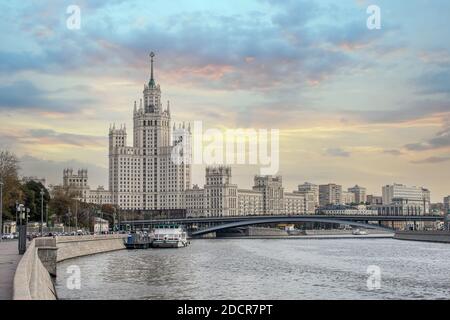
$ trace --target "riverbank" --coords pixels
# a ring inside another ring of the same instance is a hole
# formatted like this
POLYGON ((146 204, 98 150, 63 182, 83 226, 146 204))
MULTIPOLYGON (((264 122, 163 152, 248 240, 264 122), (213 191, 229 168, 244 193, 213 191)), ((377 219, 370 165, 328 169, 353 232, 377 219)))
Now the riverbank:
MULTIPOLYGON (((379 234, 356 235, 350 234, 330 234, 310 235, 288 236, 244 236, 238 237, 240 236, 228 237, 217 237, 214 239, 271 239, 298 240, 323 239, 372 239, 370 238, 377 239, 386 239, 394 237, 394 233, 381 233, 379 234)), ((211 240, 211 238, 197 238, 200 239, 207 240, 211 240)))
MULTIPOLYGON (((297 230, 293 233, 275 228, 256 228, 252 227, 244 229, 240 232, 230 232, 216 233, 215 237, 209 237, 207 238, 228 239, 343 239, 366 238, 391 238, 394 236, 394 232, 390 232, 377 230, 366 230, 367 234, 363 235, 354 235, 352 230, 342 230, 338 229, 326 230, 297 230)), ((197 238, 200 239, 207 239, 205 238, 197 238)))
POLYGON ((396 231, 395 234, 394 239, 400 240, 417 241, 429 242, 446 243, 450 243, 450 231, 396 231))

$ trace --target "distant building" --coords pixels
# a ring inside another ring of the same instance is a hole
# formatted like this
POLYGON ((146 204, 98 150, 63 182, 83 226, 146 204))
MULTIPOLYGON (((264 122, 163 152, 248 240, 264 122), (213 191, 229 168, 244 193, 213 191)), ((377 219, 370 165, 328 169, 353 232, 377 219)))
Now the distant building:
POLYGON ((88 178, 88 173, 87 169, 79 169, 75 174, 72 168, 67 168, 63 170, 63 188, 69 188, 76 193, 76 196, 80 198, 82 202, 87 202, 88 198, 89 191, 88 178))
POLYGON ((282 185, 282 176, 255 176, 253 190, 262 192, 263 196, 263 210, 264 214, 271 215, 275 215, 284 214, 285 212, 284 204, 283 200, 284 196, 284 189, 282 185))
POLYGON ((88 196, 87 198, 87 202, 90 203, 102 205, 103 204, 112 204, 112 197, 111 193, 107 190, 105 190, 103 186, 98 186, 98 188, 94 190, 89 190, 88 196))
POLYGON ((387 185, 382 187, 383 205, 387 205, 397 203, 406 203, 410 206, 413 205, 422 207, 421 211, 424 214, 429 214, 430 210, 430 191, 422 187, 409 187, 405 185, 401 184, 393 184, 391 185, 387 185))
POLYGON ((109 230, 109 221, 98 217, 95 217, 94 219, 93 232, 95 233, 99 233, 108 232, 109 230))
POLYGON ((295 192, 297 192, 304 195, 311 193, 313 194, 314 205, 317 207, 319 206, 319 186, 315 184, 307 182, 304 183, 298 186, 298 191, 295 192))
POLYGON ((231 183, 231 168, 226 166, 218 166, 206 168, 206 183, 203 189, 196 185, 191 189, 186 190, 186 212, 188 217, 213 216, 230 216, 259 215, 283 215, 288 214, 297 215, 314 213, 315 206, 314 193, 285 192, 282 183, 282 178, 279 176, 255 176, 254 181, 254 185, 251 190, 245 189, 238 189, 237 185, 231 183))
POLYGON ((7 221, 3 222, 3 227, 2 234, 8 234, 15 233, 17 232, 16 227, 16 222, 14 221, 7 221))
POLYGON ((324 185, 319 185, 319 206, 335 205, 342 204, 342 187, 341 185, 337 185, 333 183, 328 184, 324 185))
POLYGON ((105 190, 103 186, 98 186, 98 188, 91 190, 88 181, 88 169, 79 169, 75 174, 73 168, 68 168, 63 170, 63 188, 69 189, 75 193, 75 197, 83 202, 97 204, 101 205, 104 204, 112 204, 112 196, 111 191, 105 190))
POLYGON ((355 187, 349 188, 348 187, 348 192, 353 193, 355 197, 355 203, 360 204, 362 203, 366 203, 367 199, 366 194, 366 188, 362 187, 358 185, 353 186, 355 187))
POLYGON ((383 204, 382 197, 383 196, 367 195, 366 202, 367 204, 372 205, 379 205, 383 204))
POLYGON ((450 214, 450 196, 446 196, 448 197, 444 197, 443 201, 444 207, 444 214, 450 214))
POLYGON ((342 204, 346 204, 348 205, 357 203, 356 200, 355 194, 351 192, 346 191, 342 191, 341 202, 342 204))

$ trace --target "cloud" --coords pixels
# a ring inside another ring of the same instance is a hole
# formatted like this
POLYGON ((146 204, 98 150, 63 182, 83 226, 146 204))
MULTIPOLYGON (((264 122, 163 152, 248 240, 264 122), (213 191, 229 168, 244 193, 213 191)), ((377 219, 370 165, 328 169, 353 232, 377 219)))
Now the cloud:
POLYGON ((57 132, 53 130, 49 129, 29 129, 26 135, 27 138, 22 139, 22 142, 31 143, 48 144, 52 145, 55 144, 59 144, 70 145, 78 147, 86 147, 90 146, 99 147, 103 147, 107 144, 106 137, 102 137, 96 136, 57 132))
POLYGON ((47 181, 47 184, 62 184, 62 180, 63 170, 66 168, 72 168, 75 170, 83 168, 88 168, 88 182, 91 188, 96 188, 97 185, 104 185, 107 189, 107 180, 108 170, 95 164, 73 160, 60 161, 48 160, 28 155, 25 155, 19 158, 21 168, 20 173, 23 176, 34 176, 45 177, 47 181))
POLYGON ((406 104, 405 103, 397 105, 394 108, 386 110, 381 109, 377 110, 361 110, 347 111, 346 113, 350 116, 355 115, 362 120, 371 123, 397 123, 420 119, 430 115, 444 113, 450 113, 450 104, 448 101, 422 100, 419 100, 406 104))
POLYGON ((421 75, 415 82, 419 89, 419 93, 430 94, 443 94, 450 95, 450 68, 448 63, 446 67, 436 71, 429 71, 421 75))
POLYGON ((64 28, 65 16, 58 13, 54 6, 45 5, 31 6, 23 10, 23 14, 35 17, 33 21, 20 20, 22 29, 26 31, 37 50, 20 50, 16 53, 0 50, 4 69, 13 72, 28 70, 56 73, 72 71, 94 73, 126 73, 130 76, 129 68, 139 71, 149 66, 146 54, 151 48, 165 58, 158 61, 158 66, 168 79, 183 80, 183 84, 196 84, 204 87, 224 90, 265 89, 288 86, 318 84, 342 71, 348 72, 361 67, 362 62, 350 54, 348 48, 365 47, 376 38, 382 37, 383 33, 370 33, 359 20, 338 26, 327 17, 327 8, 310 1, 291 1, 283 4, 272 1, 267 2, 274 10, 262 12, 261 8, 240 14, 226 15, 216 11, 194 11, 162 15, 157 19, 149 19, 143 27, 123 22, 139 18, 148 8, 146 3, 136 3, 125 19, 120 1, 109 5, 108 10, 100 8, 100 3, 87 1, 84 5, 89 13, 82 16, 82 28, 77 32, 72 32, 64 28), (52 34, 37 41, 36 34, 44 29, 54 30, 52 34), (314 21, 321 21, 320 25, 314 25, 314 21))
POLYGON ((325 151, 327 155, 337 157, 348 157, 350 156, 350 152, 346 151, 341 148, 329 148, 325 151))
POLYGON ((445 162, 450 161, 450 156, 433 156, 424 159, 412 161, 412 163, 417 164, 432 164, 445 162))
POLYGON ((395 156, 398 156, 403 154, 404 153, 399 150, 395 149, 387 149, 383 150, 383 153, 395 156))
POLYGON ((10 84, 0 85, 0 110, 19 110, 54 111, 64 113, 70 113, 77 112, 88 105, 93 103, 96 101, 91 98, 58 98, 53 95, 59 93, 70 90, 68 89, 59 89, 52 91, 41 89, 34 85, 31 81, 25 80, 17 81, 10 84))
POLYGON ((414 143, 405 145, 405 146, 408 150, 415 151, 420 151, 431 150, 450 147, 450 127, 448 127, 443 130, 437 133, 435 137, 432 138, 427 141, 418 143, 414 143))

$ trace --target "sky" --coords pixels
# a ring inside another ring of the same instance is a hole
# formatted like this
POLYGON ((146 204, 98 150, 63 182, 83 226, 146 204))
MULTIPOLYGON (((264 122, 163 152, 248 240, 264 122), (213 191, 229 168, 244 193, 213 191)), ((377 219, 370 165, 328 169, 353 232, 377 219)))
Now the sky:
MULTIPOLYGON (((299 183, 339 183, 345 188, 358 184, 366 187, 369 194, 381 195, 381 186, 395 182, 430 188, 433 201, 437 202, 450 193, 450 11, 450 1, 396 0, 285 1, 265 0, 243 1, 144 1, 98 0, 42 1, 1 1, 0 7, 0 148, 8 148, 20 157, 23 175, 43 176, 52 184, 61 183, 63 167, 88 168, 91 187, 108 184, 108 131, 111 123, 126 124, 131 138, 133 103, 142 97, 143 84, 149 81, 149 52, 155 51, 155 79, 161 86, 164 104, 169 99, 173 121, 201 121, 208 128, 280 129, 280 173, 286 190, 294 190, 299 183), (380 7, 381 29, 367 29, 368 5, 380 7), (80 29, 67 28, 67 21, 72 15, 66 10, 71 4, 80 7, 80 29)), ((251 187, 258 166, 233 166, 233 182, 244 188, 251 187)), ((203 167, 194 167, 193 182, 203 185, 203 167)))

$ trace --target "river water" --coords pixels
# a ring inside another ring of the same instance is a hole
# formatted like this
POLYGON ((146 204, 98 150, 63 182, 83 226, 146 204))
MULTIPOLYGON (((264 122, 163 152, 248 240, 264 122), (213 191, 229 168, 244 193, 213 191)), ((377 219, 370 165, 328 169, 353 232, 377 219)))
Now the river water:
POLYGON ((290 239, 202 239, 192 241, 188 248, 170 249, 124 250, 67 260, 58 265, 56 288, 59 299, 450 299, 450 244, 402 241, 391 239, 326 239, 322 240, 290 239), (367 272, 368 266, 376 266, 381 272, 375 276, 375 286, 368 287, 367 281, 370 276, 367 272), (80 290, 74 281, 73 265, 79 270, 80 290))

